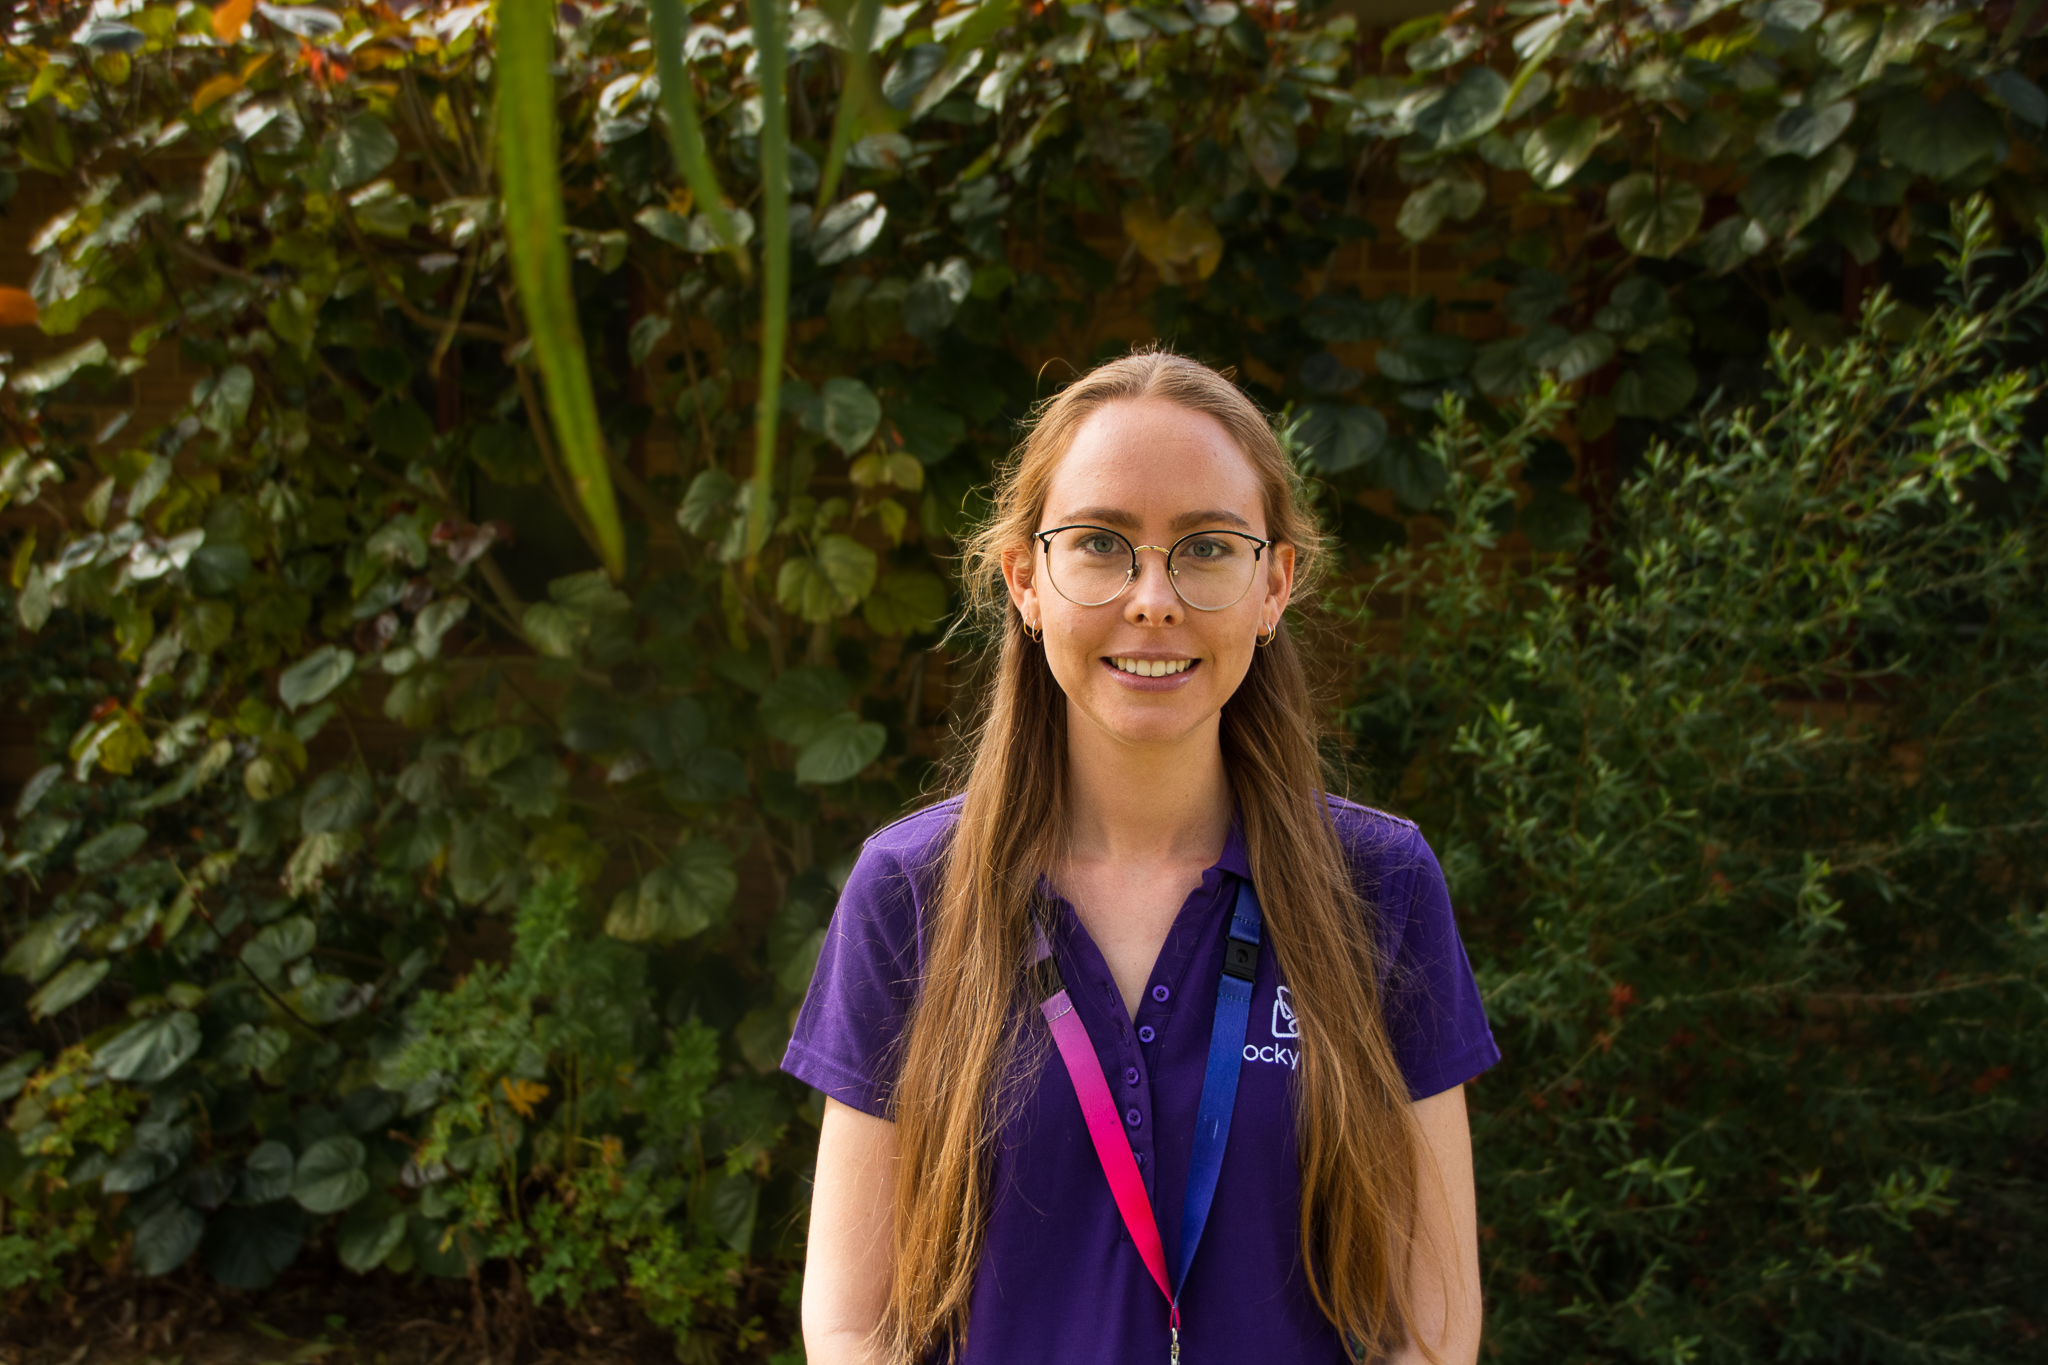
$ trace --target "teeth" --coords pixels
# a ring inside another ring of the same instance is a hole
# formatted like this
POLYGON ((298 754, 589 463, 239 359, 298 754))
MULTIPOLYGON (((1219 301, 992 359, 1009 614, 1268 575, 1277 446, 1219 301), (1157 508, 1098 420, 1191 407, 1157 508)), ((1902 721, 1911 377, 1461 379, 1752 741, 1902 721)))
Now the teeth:
POLYGON ((1113 657, 1111 661, 1119 670, 1139 676, 1158 677, 1176 674, 1187 669, 1193 661, 1188 659, 1170 660, 1146 660, 1123 657, 1113 657))

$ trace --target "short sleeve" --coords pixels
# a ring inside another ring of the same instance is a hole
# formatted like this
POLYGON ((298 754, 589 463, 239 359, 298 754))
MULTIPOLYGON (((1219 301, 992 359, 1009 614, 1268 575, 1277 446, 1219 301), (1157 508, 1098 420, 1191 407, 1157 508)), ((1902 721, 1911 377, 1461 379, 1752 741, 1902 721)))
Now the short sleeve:
POLYGON ((838 1101, 874 1116, 887 1118, 900 1041, 915 1000, 920 973, 919 931, 924 877, 935 832, 931 818, 945 808, 933 808, 876 834, 864 848, 839 899, 781 1068, 838 1101))
POLYGON ((1418 830, 1409 822, 1351 806, 1364 821, 1346 820, 1347 812, 1338 812, 1339 826, 1352 850, 1362 894, 1376 915, 1383 956, 1383 1011, 1393 1049, 1413 1100, 1424 1099, 1465 1082, 1496 1064, 1502 1058, 1486 1019, 1479 991, 1455 922, 1441 865, 1418 830))

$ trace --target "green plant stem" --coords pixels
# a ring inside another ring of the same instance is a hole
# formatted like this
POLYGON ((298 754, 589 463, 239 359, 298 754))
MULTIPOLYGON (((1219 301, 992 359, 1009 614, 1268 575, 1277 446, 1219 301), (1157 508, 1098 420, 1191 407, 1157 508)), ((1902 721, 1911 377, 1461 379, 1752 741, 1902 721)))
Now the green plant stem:
POLYGON ((606 571, 616 580, 625 574, 624 534, 605 455, 563 238, 565 223, 556 159, 559 142, 552 71, 555 49, 553 0, 503 0, 499 8, 498 103, 498 149, 506 219, 505 227, 518 293, 545 384, 558 445, 606 571))
MULTIPOLYGON (((697 211, 705 215, 718 239, 726 244, 743 277, 751 277, 752 265, 744 243, 740 241, 709 158, 696 105, 692 74, 683 57, 684 25, 684 0, 650 0, 649 9, 663 109, 668 119, 671 143, 676 161, 692 191, 697 211)), ((762 49, 763 97, 767 102, 768 53, 762 49)))
MULTIPOLYGON (((834 202, 847 154, 858 131, 864 127, 869 113, 878 100, 874 87, 870 49, 879 9, 879 0, 854 0, 851 10, 849 40, 843 78, 827 155, 822 169, 816 201, 816 213, 821 214, 834 202)), ((844 9, 833 17, 841 18, 844 9)))
POLYGON ((787 336, 790 262, 787 106, 784 87, 786 73, 785 10, 772 0, 751 0, 764 117, 759 140, 763 198, 762 254, 763 258, 762 325, 756 405, 756 455, 748 517, 745 577, 750 582, 769 530, 782 368, 787 336))

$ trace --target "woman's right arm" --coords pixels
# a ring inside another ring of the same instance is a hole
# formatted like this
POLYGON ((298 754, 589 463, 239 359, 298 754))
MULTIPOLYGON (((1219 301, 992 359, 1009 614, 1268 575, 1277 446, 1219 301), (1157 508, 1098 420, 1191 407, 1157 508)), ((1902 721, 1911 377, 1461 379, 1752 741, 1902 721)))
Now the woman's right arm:
POLYGON ((892 1226, 897 1150, 895 1125, 827 1097, 821 1132, 813 1192, 801 1310, 806 1356, 813 1365, 880 1365, 887 1357, 874 1336, 887 1304, 892 1268, 892 1226))

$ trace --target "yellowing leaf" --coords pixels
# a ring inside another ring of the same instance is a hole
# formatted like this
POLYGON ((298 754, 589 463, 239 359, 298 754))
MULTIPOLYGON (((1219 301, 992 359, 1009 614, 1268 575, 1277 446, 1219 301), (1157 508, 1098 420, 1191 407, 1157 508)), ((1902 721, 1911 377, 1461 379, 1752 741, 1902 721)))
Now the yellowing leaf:
POLYGON ((34 299, 27 291, 14 287, 0 287, 0 326, 34 326, 38 320, 38 309, 34 299))
POLYGON ((1219 265, 1223 248, 1221 236, 1206 213, 1186 205, 1163 219, 1147 201, 1133 201, 1125 205, 1123 216, 1124 228, 1141 253, 1159 270, 1163 282, 1176 285, 1188 272, 1197 280, 1206 280, 1219 265))
POLYGON ((523 1118, 530 1119, 534 1116, 535 1106, 549 1094, 549 1086, 535 1082, 502 1078, 501 1087, 509 1104, 523 1118))
POLYGON ((243 80, 237 76, 224 74, 215 77, 203 84, 194 94, 191 107, 194 113, 200 113, 215 104, 233 95, 243 87, 243 80))
POLYGON ((212 11, 212 27, 217 40, 223 43, 232 43, 239 39, 253 12, 255 0, 228 0, 212 11))

